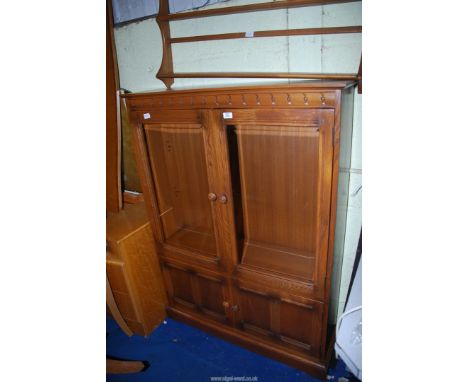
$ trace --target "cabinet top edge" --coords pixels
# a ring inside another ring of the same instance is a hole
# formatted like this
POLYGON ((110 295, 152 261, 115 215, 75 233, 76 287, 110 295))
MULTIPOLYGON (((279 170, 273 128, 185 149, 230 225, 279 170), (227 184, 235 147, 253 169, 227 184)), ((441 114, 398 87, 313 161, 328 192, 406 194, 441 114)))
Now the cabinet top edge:
POLYGON ((212 93, 233 92, 256 91, 262 90, 277 91, 292 90, 296 91, 304 89, 305 90, 319 90, 323 89, 332 90, 341 90, 356 85, 357 81, 329 81, 313 80, 311 81, 304 81, 287 84, 269 84, 251 85, 253 84, 226 87, 221 85, 218 87, 214 86, 203 88, 183 88, 171 90, 149 91, 130 93, 123 94, 121 98, 133 98, 153 96, 168 96, 201 93, 212 93))

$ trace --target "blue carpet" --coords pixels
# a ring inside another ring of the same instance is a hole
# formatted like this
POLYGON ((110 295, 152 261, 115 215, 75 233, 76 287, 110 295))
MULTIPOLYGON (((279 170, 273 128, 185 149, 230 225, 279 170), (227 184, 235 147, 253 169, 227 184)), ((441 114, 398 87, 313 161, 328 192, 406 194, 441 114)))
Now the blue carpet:
MULTIPOLYGON (((320 381, 303 372, 230 343, 187 325, 171 319, 167 319, 166 324, 162 324, 147 338, 137 335, 128 338, 111 318, 107 318, 107 355, 114 358, 133 360, 146 360, 151 365, 144 372, 132 374, 116 375, 107 375, 107 382, 120 381, 137 382, 150 381, 154 382, 161 381, 167 382, 178 381, 211 381, 210 377, 256 377, 259 382, 277 382, 292 381, 317 382, 320 381)), ((350 377, 342 362, 338 361, 335 369, 329 369, 330 381, 337 382, 339 377, 350 377)))

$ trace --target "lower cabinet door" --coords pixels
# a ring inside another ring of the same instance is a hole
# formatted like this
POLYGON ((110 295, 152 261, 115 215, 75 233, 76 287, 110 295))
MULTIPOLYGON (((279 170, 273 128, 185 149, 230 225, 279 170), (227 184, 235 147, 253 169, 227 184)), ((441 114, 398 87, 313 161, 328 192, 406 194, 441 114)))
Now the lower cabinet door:
POLYGON ((323 309, 323 303, 296 297, 286 297, 259 290, 237 285, 234 290, 236 305, 236 325, 240 330, 269 339, 278 344, 316 356, 320 356, 323 309))
POLYGON ((227 285, 226 279, 218 275, 196 270, 190 267, 165 262, 163 265, 163 272, 169 296, 171 306, 202 315, 208 318, 223 322, 230 323, 227 313, 227 309, 229 298, 229 291, 227 285))

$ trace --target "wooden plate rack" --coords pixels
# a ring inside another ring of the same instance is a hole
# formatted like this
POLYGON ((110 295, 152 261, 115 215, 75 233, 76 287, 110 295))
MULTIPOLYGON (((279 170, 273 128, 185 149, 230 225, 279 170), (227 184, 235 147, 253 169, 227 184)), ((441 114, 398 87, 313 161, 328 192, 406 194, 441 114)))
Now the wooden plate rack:
POLYGON ((159 13, 155 19, 161 31, 163 44, 162 62, 156 77, 162 81, 169 90, 176 78, 273 78, 298 79, 345 80, 355 80, 358 85, 358 92, 362 93, 362 55, 358 73, 312 73, 268 72, 195 72, 175 73, 173 68, 172 49, 172 44, 180 43, 204 41, 230 39, 275 37, 282 36, 315 35, 352 33, 362 33, 362 26, 327 27, 260 31, 254 31, 248 35, 244 32, 192 36, 171 38, 169 22, 179 20, 250 12, 334 4, 356 2, 361 0, 287 0, 201 10, 169 14, 169 0, 160 0, 159 13))

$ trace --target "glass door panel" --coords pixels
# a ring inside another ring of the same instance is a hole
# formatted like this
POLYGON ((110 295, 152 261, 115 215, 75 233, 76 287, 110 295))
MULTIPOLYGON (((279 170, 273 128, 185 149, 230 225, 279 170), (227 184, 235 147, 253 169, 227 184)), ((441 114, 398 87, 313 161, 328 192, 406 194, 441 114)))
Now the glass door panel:
POLYGON ((240 262, 244 265, 284 274, 301 279, 313 280, 316 273, 317 261, 317 250, 322 171, 320 158, 322 142, 318 123, 296 125, 250 122, 227 126, 227 134, 235 209, 237 237, 240 253, 240 262))
POLYGON ((156 125, 146 125, 145 130, 151 167, 154 178, 161 220, 166 243, 179 248, 192 250, 208 256, 216 256, 216 246, 211 205, 207 197, 209 191, 203 132, 202 127, 198 124, 160 124, 156 125))

